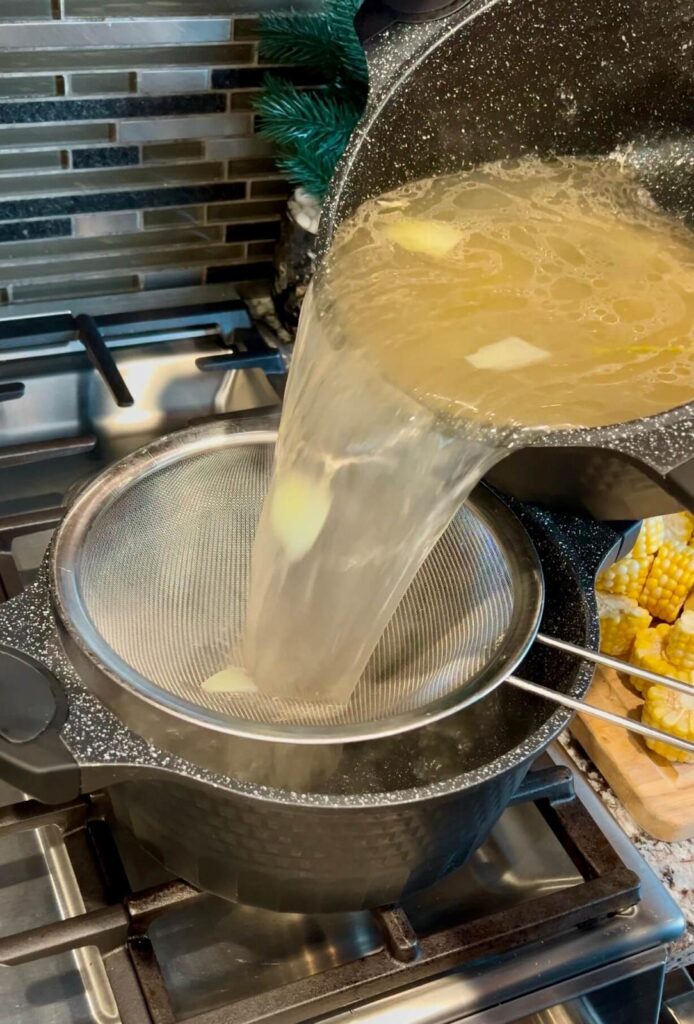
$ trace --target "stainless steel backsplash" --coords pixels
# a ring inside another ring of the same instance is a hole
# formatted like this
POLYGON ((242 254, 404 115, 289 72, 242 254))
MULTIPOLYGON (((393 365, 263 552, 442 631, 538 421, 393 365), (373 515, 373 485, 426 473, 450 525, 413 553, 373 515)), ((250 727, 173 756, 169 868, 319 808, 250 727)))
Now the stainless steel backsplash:
MULTIPOLYGON (((0 0, 0 318, 2 305, 229 281, 242 282, 270 277, 273 248, 289 187, 275 169, 268 145, 256 135, 251 102, 267 70, 257 63, 257 12, 283 4, 235 0, 0 0)), ((283 69, 300 83, 300 69, 283 69)))

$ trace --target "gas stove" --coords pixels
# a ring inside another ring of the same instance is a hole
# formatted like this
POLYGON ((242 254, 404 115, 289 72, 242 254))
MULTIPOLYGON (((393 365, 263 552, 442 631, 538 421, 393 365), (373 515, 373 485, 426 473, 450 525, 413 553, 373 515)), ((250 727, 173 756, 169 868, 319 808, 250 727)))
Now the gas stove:
POLYGON ((57 310, 48 304, 23 305, 21 315, 0 320, 0 596, 13 597, 35 572, 50 535, 74 491, 115 460, 158 437, 198 419, 279 406, 285 371, 284 355, 259 335, 237 293, 228 284, 79 301, 79 311, 57 310))
MULTIPOLYGON (((467 865, 402 906, 318 917, 278 914, 224 902, 169 876, 111 821, 107 796, 99 792, 58 808, 44 808, 7 787, 0 788, 0 964, 1 1020, 19 1024, 300 1024, 319 1019, 344 1024, 551 1024, 656 1024, 668 945, 684 928, 680 912, 558 746, 554 745, 525 800, 510 807, 467 865)), ((15 596, 32 580, 61 513, 77 490, 110 462, 170 430, 212 416, 245 416, 280 405, 286 356, 257 333, 233 288, 211 287, 84 301, 75 312, 36 306, 0 325, 0 600, 15 596)))

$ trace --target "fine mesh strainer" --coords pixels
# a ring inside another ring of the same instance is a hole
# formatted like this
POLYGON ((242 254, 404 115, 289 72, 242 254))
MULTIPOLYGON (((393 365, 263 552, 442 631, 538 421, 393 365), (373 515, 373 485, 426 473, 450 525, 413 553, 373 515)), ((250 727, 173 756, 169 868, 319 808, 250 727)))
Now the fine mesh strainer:
POLYGON ((348 704, 334 705, 276 698, 256 693, 211 693, 202 687, 204 681, 238 659, 250 572, 252 541, 271 475, 276 432, 239 430, 236 426, 216 423, 171 434, 110 468, 81 493, 58 529, 51 554, 52 592, 68 653, 84 680, 130 728, 165 748, 198 756, 214 729, 215 735, 296 744, 326 744, 375 739, 418 728, 468 706, 505 681, 519 688, 694 753, 694 744, 512 675, 534 641, 691 694, 690 684, 657 675, 538 632, 545 585, 531 539, 508 507, 483 487, 474 492, 426 559, 395 612, 348 704))
POLYGON ((57 535, 53 553, 54 594, 60 616, 73 641, 96 662, 115 689, 102 694, 123 715, 125 695, 155 706, 165 715, 240 736, 309 743, 367 739, 403 731, 441 717, 484 695, 513 671, 534 639, 542 606, 542 576, 533 547, 517 519, 484 490, 462 509, 431 553, 399 605, 348 704, 329 705, 250 694, 208 693, 201 683, 227 665, 235 663, 243 626, 254 532, 271 474, 275 437, 273 432, 238 433, 218 425, 182 431, 121 462, 91 484, 68 512, 57 535))

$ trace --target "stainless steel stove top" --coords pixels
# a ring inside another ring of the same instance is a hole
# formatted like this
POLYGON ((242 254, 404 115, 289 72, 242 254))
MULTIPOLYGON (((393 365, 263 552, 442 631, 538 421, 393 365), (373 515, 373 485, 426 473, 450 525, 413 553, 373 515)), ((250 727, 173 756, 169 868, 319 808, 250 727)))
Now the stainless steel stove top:
POLYGON ((252 330, 249 316, 235 291, 228 284, 82 301, 78 315, 90 317, 114 363, 116 374, 133 399, 132 404, 119 405, 111 377, 98 368, 98 359, 85 346, 72 313, 41 304, 28 306, 23 319, 0 320, 0 596, 12 596, 32 578, 52 530, 71 494, 101 469, 151 440, 197 419, 280 405, 278 370, 284 359, 252 330))
MULTIPOLYGON (((0 1021, 21 1024, 293 1024, 319 1019, 344 1024, 492 1024, 569 1022, 576 1024, 655 1024, 667 944, 683 929, 680 912, 588 787, 576 778, 577 802, 562 815, 534 802, 508 808, 491 835, 466 866, 401 908, 323 918, 274 914, 224 902, 174 882, 124 834, 111 832, 101 798, 56 810, 43 808, 0 786, 0 961, 19 964, 0 968, 0 1021), (71 935, 50 928, 63 919, 73 919, 71 935), (641 900, 636 900, 629 870, 637 874, 641 900), (541 918, 545 906, 558 918, 541 918)), ((249 318, 233 292, 222 287, 144 297, 163 306, 125 309, 132 296, 80 309, 94 319, 134 404, 118 405, 113 379, 76 334, 69 314, 36 307, 23 325, 0 322, 0 383, 12 397, 0 403, 0 600, 18 593, 32 577, 70 493, 109 462, 151 439, 194 419, 278 405, 277 355, 249 336, 249 318)), ((564 751, 553 747, 552 759, 568 765, 564 751)))
MULTIPOLYGON (((0 1004, 12 1010, 1 1018, 16 1024, 139 1024, 240 1024, 247 1021, 294 1022, 319 1019, 352 1024, 449 1024, 454 1021, 517 1022, 559 1004, 574 1007, 573 1016, 537 1017, 538 1021, 646 1023, 656 1020, 658 984, 665 962, 666 943, 677 936, 683 925, 676 907, 587 786, 577 778, 577 797, 621 859, 639 878, 640 900, 633 906, 581 928, 568 928, 504 952, 486 951, 432 979, 408 981, 411 964, 390 958, 400 977, 394 991, 362 1001, 352 993, 347 1011, 319 1013, 338 998, 330 983, 340 969, 357 969, 366 984, 375 976, 368 968, 388 956, 383 930, 372 913, 315 917, 275 914, 195 895, 171 882, 171 894, 147 888, 167 882, 164 872, 124 835, 116 833, 117 863, 126 870, 120 884, 151 895, 135 897, 129 928, 118 904, 105 901, 104 879, 116 885, 110 852, 112 832, 84 832, 85 815, 94 817, 98 808, 84 811, 81 804, 57 811, 29 803, 6 804, 18 795, 5 787, 0 796, 5 806, 0 815, 0 960, 35 958, 0 970, 0 1004), (90 940, 99 945, 43 956, 37 949, 57 941, 48 928, 18 941, 7 937, 85 913, 92 911, 90 940), (588 1015, 597 993, 611 990, 629 985, 628 1013, 644 1016, 612 1017, 588 1015), (316 1004, 295 1005, 294 996, 302 987, 316 1004), (169 901, 165 911, 152 919, 160 901, 169 901)), ((570 899, 585 877, 534 803, 508 808, 490 837, 465 867, 408 904, 406 912, 426 950, 427 937, 472 936, 510 912, 520 924, 539 898, 562 892, 570 899)), ((561 749, 553 748, 552 757, 558 764, 570 764, 561 749)))

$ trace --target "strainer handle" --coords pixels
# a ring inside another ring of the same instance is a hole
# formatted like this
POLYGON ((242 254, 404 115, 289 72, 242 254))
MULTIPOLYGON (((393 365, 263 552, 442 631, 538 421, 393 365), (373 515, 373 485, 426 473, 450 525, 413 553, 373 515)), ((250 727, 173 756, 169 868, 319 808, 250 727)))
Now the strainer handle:
POLYGON ((663 685, 689 696, 694 695, 694 689, 691 684, 668 676, 635 666, 614 657, 573 644, 569 642, 538 633, 535 641, 544 645, 576 656, 604 667, 612 668, 616 671, 636 676, 654 684, 663 685))
MULTIPOLYGON (((583 714, 587 714, 624 728, 628 731, 662 742, 688 753, 694 755, 694 743, 679 738, 664 731, 600 708, 533 682, 511 675, 505 681, 517 688, 546 699, 565 707, 583 714)), ((664 682, 669 677, 661 677, 664 682)), ((690 685, 690 694, 692 689, 690 685)))
POLYGON ((81 775, 80 768, 61 739, 60 729, 67 715, 67 699, 57 680, 44 665, 20 651, 0 646, 0 777, 21 791, 47 804, 63 803, 76 798, 80 794, 81 775))

